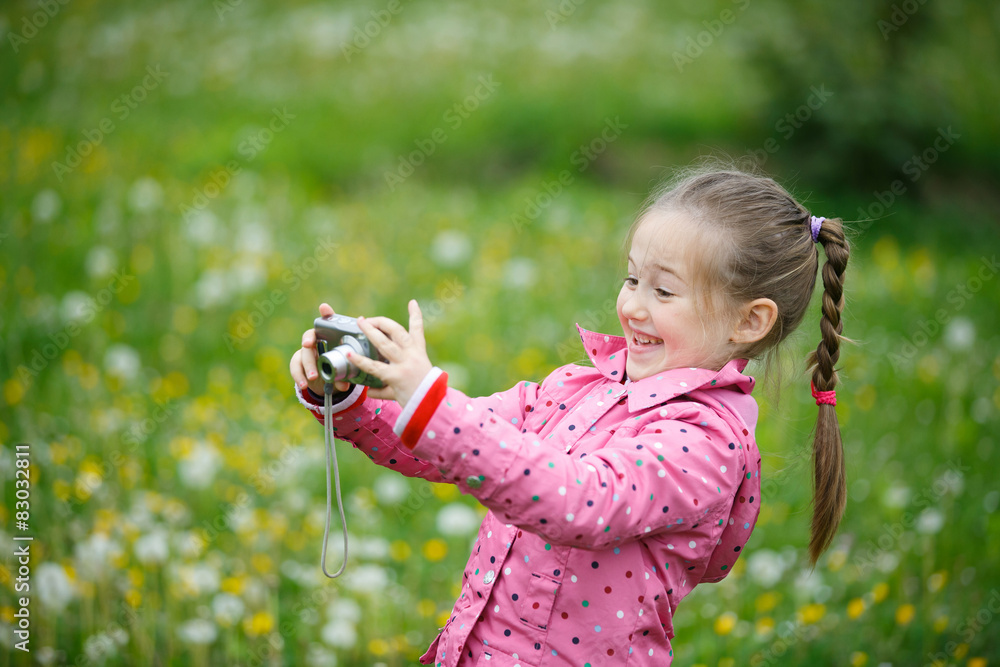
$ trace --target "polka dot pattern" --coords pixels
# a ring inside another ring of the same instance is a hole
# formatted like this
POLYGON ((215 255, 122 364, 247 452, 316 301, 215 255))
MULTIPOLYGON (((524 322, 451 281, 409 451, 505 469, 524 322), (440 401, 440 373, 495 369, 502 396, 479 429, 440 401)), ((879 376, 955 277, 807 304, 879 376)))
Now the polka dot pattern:
POLYGON ((733 360, 721 370, 676 368, 636 382, 623 381, 627 352, 622 338, 580 331, 595 368, 572 365, 558 369, 540 384, 523 382, 508 391, 473 400, 449 388, 412 451, 393 444, 389 436, 401 411, 396 403, 368 400, 354 411, 362 413, 357 432, 342 435, 380 464, 409 475, 456 484, 488 508, 465 573, 461 594, 444 628, 421 660, 440 665, 475 664, 488 653, 497 664, 535 664, 550 660, 579 665, 621 664, 635 652, 645 660, 670 662, 673 609, 698 583, 723 579, 740 556, 756 522, 760 503, 760 456, 753 439, 753 379, 742 374, 746 360, 733 360))

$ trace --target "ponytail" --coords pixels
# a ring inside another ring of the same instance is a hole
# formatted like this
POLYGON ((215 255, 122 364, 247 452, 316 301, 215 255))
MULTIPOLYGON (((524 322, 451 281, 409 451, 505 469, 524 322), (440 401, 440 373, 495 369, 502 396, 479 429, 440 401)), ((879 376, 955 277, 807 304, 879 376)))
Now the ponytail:
MULTIPOLYGON (((846 506, 846 479, 844 455, 840 428, 834 405, 818 399, 818 416, 813 446, 814 476, 813 512, 809 550, 811 563, 815 565, 821 554, 827 549, 836 533, 846 506)), ((809 353, 807 362, 812 374, 813 392, 833 392, 839 380, 834 366, 838 360, 843 327, 841 316, 844 307, 843 284, 844 274, 849 257, 849 248, 840 219, 826 219, 819 231, 818 242, 822 244, 827 260, 822 268, 824 291, 822 297, 821 340, 815 351, 809 353)))

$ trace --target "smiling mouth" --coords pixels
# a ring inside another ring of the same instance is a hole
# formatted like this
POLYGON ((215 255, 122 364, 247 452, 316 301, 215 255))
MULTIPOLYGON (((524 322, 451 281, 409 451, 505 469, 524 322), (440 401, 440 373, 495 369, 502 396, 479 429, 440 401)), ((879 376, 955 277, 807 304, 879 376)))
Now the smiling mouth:
POLYGON ((663 343, 662 339, 647 337, 645 335, 641 335, 633 331, 632 341, 634 345, 640 348, 653 346, 662 344, 663 343))

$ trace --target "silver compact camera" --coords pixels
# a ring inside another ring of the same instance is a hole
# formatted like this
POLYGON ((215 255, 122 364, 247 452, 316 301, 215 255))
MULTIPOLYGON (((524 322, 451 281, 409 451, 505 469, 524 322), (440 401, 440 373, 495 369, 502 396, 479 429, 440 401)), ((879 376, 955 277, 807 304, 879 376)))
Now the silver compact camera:
POLYGON ((343 381, 378 388, 385 386, 381 380, 374 376, 363 372, 348 360, 346 353, 350 352, 383 362, 387 361, 360 329, 355 318, 342 315, 334 315, 328 318, 317 318, 314 322, 317 344, 319 373, 325 382, 343 381))

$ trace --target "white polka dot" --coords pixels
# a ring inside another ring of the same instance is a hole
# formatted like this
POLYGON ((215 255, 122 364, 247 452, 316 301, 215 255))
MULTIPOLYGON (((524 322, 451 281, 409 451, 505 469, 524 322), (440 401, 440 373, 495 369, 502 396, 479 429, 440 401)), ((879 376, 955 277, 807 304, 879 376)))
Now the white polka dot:
POLYGON ((654 649, 650 648, 648 652, 648 655, 651 656, 654 654, 654 649))
POLYGON ((629 505, 626 510, 626 515, 630 515, 631 511, 631 507, 629 505))
POLYGON ((682 387, 687 387, 688 385, 686 382, 682 381, 678 384, 682 387))
POLYGON ((690 541, 689 543, 689 547, 693 549, 697 546, 696 545, 695 541, 690 541))
POLYGON ((571 578, 571 582, 576 583, 577 581, 577 577, 576 575, 572 575, 571 578))
POLYGON ((499 612, 500 610, 499 605, 496 605, 494 608, 494 612, 499 612))
POLYGON ((660 442, 656 442, 654 443, 653 444, 654 448, 658 449, 662 448, 662 443, 660 442))
POLYGON ((573 521, 574 517, 574 514, 572 513, 568 513, 566 516, 566 520, 569 521, 573 521))
POLYGON ((434 439, 436 436, 435 432, 433 431, 428 431, 427 436, 430 439, 434 439))
POLYGON ((664 418, 668 415, 667 410, 663 409, 662 408, 659 412, 659 416, 664 418))
POLYGON ((565 496, 566 494, 566 487, 564 486, 560 486, 558 490, 559 495, 565 496))
POLYGON ((468 411, 472 411, 473 410, 473 406, 471 404, 467 404, 466 408, 468 411))
POLYGON ((667 548, 668 550, 672 550, 674 549, 674 545, 672 544, 667 544, 667 548))
POLYGON ((608 336, 604 336, 604 340, 605 342, 609 342, 610 341, 610 337, 608 336))
POLYGON ((492 531, 489 531, 487 535, 487 539, 488 538, 492 537, 492 531))
POLYGON ((511 571, 511 569, 512 568, 508 567, 504 569, 504 574, 506 575, 510 575, 511 571))
POLYGON ((720 466, 720 471, 723 473, 727 472, 727 468, 724 464, 723 466, 720 466))
POLYGON ((604 521, 603 517, 599 517, 598 521, 597 519, 597 524, 599 525, 603 525, 604 521))
POLYGON ((616 615, 617 615, 618 618, 621 619, 624 617, 624 613, 622 610, 618 610, 616 615))
POLYGON ((657 472, 658 476, 662 478, 665 477, 666 474, 665 470, 661 469, 657 472))

